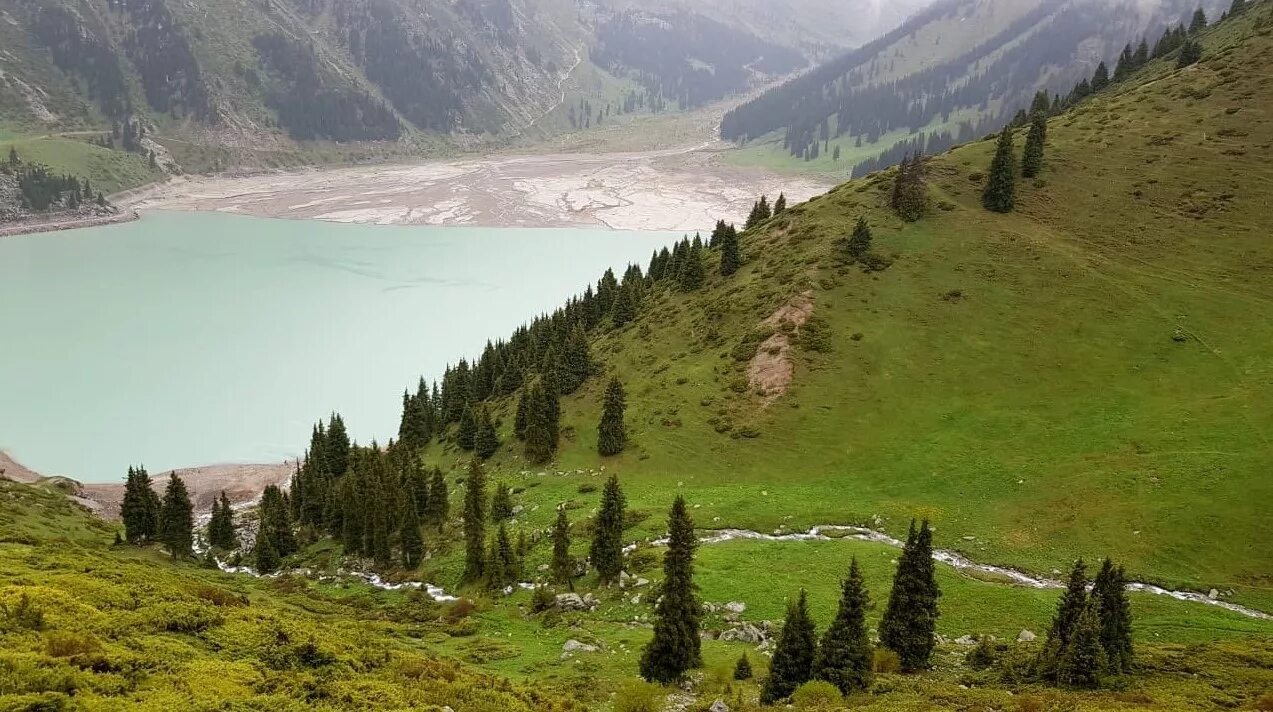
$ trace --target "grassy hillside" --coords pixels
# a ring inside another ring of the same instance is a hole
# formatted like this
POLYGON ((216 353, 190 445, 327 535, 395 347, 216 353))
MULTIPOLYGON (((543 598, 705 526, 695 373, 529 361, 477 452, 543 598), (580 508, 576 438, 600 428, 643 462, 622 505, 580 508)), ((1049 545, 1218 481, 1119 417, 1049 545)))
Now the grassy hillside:
MULTIPOLYGON (((1213 587, 1251 605, 1273 611, 1273 560, 1263 542, 1273 536, 1263 505, 1273 493, 1268 473, 1273 363, 1269 363, 1270 218, 1262 203, 1273 172, 1260 156, 1271 142, 1269 81, 1254 69, 1272 53, 1265 3, 1258 12, 1208 31, 1204 61, 1186 70, 1155 62, 1136 80, 1051 121, 1047 165, 1041 178, 1020 185, 1017 213, 998 215, 982 211, 978 198, 992 142, 977 142, 929 160, 932 213, 916 224, 903 224, 884 208, 892 181, 887 173, 841 186, 744 236, 747 267, 728 281, 715 276, 700 294, 660 293, 633 324, 596 342, 593 353, 627 384, 632 445, 622 456, 600 461, 594 447, 604 377, 564 401, 565 444, 555 465, 528 469, 513 446, 496 455, 493 470, 516 485, 526 485, 533 524, 546 525, 552 503, 578 498, 577 486, 617 471, 635 508, 660 514, 675 491, 691 496, 699 526, 797 530, 819 523, 875 524, 898 536, 913 515, 934 520, 939 546, 1046 574, 1081 556, 1115 555, 1137 578, 1205 592, 1213 587), (823 354, 795 342, 791 390, 770 402, 750 389, 745 372, 767 316, 805 290, 830 348, 823 354), (836 245, 860 215, 872 223, 878 248, 895 259, 889 270, 869 274, 839 264, 836 245)), ((434 445, 430 458, 455 467, 463 457, 434 445)), ((633 535, 655 535, 663 524, 652 516, 633 535)), ((503 408, 506 441, 511 441, 511 403, 503 408)))

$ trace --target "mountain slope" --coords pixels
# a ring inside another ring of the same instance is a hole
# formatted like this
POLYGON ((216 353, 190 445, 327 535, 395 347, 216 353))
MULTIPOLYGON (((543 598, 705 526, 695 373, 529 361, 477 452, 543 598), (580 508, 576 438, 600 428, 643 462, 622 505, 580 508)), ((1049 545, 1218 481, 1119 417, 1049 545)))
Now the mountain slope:
MULTIPOLYGON (((975 557, 1049 573, 1079 556, 1116 555, 1135 577, 1200 590, 1234 590, 1234 599, 1273 610, 1272 561, 1261 543, 1273 535, 1261 504, 1273 494, 1269 477, 1272 370, 1266 354, 1273 330, 1265 316, 1273 293, 1273 254, 1265 238, 1273 228, 1263 204, 1273 176, 1261 155, 1273 141, 1271 84, 1258 68, 1273 52, 1266 2, 1250 13, 1206 32, 1203 62, 1177 71, 1173 58, 1152 62, 1140 75, 1051 120, 1046 167, 1040 179, 1020 184, 1017 212, 1001 216, 980 208, 980 192, 993 141, 976 142, 929 160, 933 209, 920 223, 902 223, 885 209, 892 182, 888 172, 846 184, 744 235, 745 268, 729 279, 712 276, 705 291, 684 294, 657 287, 634 323, 593 343, 593 355, 627 384, 632 447, 620 457, 599 461, 622 477, 633 506, 656 511, 674 490, 691 494, 703 526, 798 530, 820 523, 874 523, 899 536, 912 515, 933 518, 940 542, 975 557), (761 396, 749 379, 750 364, 788 353, 772 336, 781 307, 812 303, 813 339, 790 338, 793 379, 785 395, 761 396), (841 265, 837 245, 860 215, 875 229, 877 248, 895 259, 887 271, 868 273, 841 265), (807 345, 826 339, 826 352, 807 345)), ((596 469, 596 428, 605 376, 563 401, 563 448, 549 473, 596 469)), ((512 403, 503 404, 506 446, 493 462, 513 479, 543 482, 536 498, 570 500, 576 478, 538 480, 510 433, 512 403)), ((430 457, 451 467, 459 453, 444 450, 430 457)))
MULTIPOLYGON (((1002 126, 1040 90, 1064 96, 1079 79, 1091 76, 1100 61, 1107 62, 1110 73, 1124 45, 1146 39, 1151 46, 1165 27, 1187 22, 1196 5, 1190 0, 1151 3, 1080 0, 944 0, 920 12, 892 32, 761 95, 725 115, 720 134, 726 139, 754 143, 738 160, 763 162, 795 168, 849 173, 858 164, 883 153, 904 140, 936 153, 1002 126)), ((1219 16, 1219 3, 1202 3, 1212 18, 1219 16)), ((875 169, 867 162, 856 173, 875 169)))

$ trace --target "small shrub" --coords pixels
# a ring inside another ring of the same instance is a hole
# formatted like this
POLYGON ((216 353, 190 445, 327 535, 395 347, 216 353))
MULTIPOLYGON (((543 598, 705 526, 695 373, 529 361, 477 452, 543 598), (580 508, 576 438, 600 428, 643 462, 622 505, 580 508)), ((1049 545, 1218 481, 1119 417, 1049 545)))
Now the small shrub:
POLYGON ((468 618, 473 613, 476 611, 476 605, 472 600, 465 598, 460 598, 449 605, 443 613, 443 619, 448 622, 454 622, 468 618))
POLYGON ((65 631, 55 631, 48 634, 46 641, 46 652, 50 657, 59 658, 67 658, 98 653, 101 649, 101 643, 90 634, 65 631))
POLYGON ((10 606, 0 602, 0 615, 2 615, 7 627, 37 631, 44 629, 44 616, 42 608, 31 600, 27 593, 22 593, 16 604, 10 606))
POLYGON ((596 491, 597 489, 596 485, 589 483, 585 483, 578 486, 577 491, 581 494, 586 494, 591 493, 596 491))
POLYGON ((791 698, 792 702, 797 709, 815 710, 829 710, 839 706, 842 701, 842 696, 838 688, 832 684, 823 680, 815 680, 802 685, 793 693, 791 698))
POLYGON ((661 712, 666 698, 666 692, 659 686, 642 681, 632 681, 620 687, 616 694, 613 708, 614 712, 661 712))
POLYGON ((745 651, 740 657, 735 666, 733 673, 733 679, 741 681, 751 679, 753 676, 752 668, 745 651))
POLYGON ((474 635, 478 632, 478 624, 476 620, 471 618, 466 618, 446 626, 445 633, 451 637, 466 637, 474 635))
POLYGON ((975 647, 965 655, 967 664, 975 670, 984 670, 994 665, 999 657, 999 652, 988 636, 982 636, 975 647))
POLYGON ((829 323, 823 318, 819 316, 812 316, 802 328, 799 337, 799 343, 808 350, 820 353, 826 353, 831 351, 831 336, 829 323))
POLYGON ((195 588, 193 594, 200 599, 218 607, 240 607, 249 605, 247 597, 215 586, 207 585, 202 585, 195 588))
POLYGON ((531 599, 531 610, 535 613, 539 613, 553 608, 555 604, 555 596, 547 586, 537 586, 533 591, 531 599))
POLYGON ((970 182, 976 183, 980 183, 984 178, 984 174, 979 171, 976 171, 969 173, 968 178, 970 182))
POLYGON ((873 660, 873 671, 877 673, 886 674, 896 673, 900 671, 900 658, 896 652, 882 647, 878 647, 874 649, 873 660))

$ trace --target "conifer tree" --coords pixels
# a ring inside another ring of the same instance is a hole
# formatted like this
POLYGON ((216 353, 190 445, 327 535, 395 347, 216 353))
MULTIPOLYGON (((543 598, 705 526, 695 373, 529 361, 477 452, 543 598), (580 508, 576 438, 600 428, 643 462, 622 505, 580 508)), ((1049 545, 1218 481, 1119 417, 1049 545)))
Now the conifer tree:
POLYGON ((485 475, 478 459, 473 459, 469 466, 465 484, 464 515, 464 528, 466 543, 466 555, 464 571, 462 577, 465 582, 476 582, 482 578, 485 572, 485 535, 486 514, 485 475))
POLYGON ((1196 63, 1202 58, 1202 45, 1196 41, 1191 39, 1186 41, 1181 45, 1177 63, 1177 68, 1183 68, 1196 63))
POLYGON ((1246 0, 1233 0, 1228 11, 1228 17, 1232 18, 1242 14, 1246 11, 1247 7, 1246 0))
POLYGON ((678 495, 674 502, 669 515, 669 534, 668 547, 664 557, 664 579, 660 596, 655 609, 656 620, 652 638, 643 651, 640 663, 640 675, 649 682, 670 683, 680 678, 688 669, 701 665, 699 626, 700 605, 694 593, 693 572, 693 555, 696 544, 693 522, 688 513, 684 498, 678 495))
POLYGON ((740 250, 739 239, 736 229, 731 225, 724 228, 720 240, 721 255, 720 260, 720 274, 727 277, 735 273, 742 264, 742 259, 740 250))
POLYGON ((211 546, 225 551, 235 550, 238 544, 233 518, 233 510, 225 492, 221 491, 219 500, 214 501, 213 515, 209 523, 208 539, 211 546))
POLYGON ((983 207, 991 211, 1005 213, 1013 211, 1015 200, 1015 181, 1016 165, 1011 127, 1005 127, 1000 134, 990 167, 989 174, 982 198, 983 207))
POLYGON ((608 479, 604 487, 594 529, 594 536, 589 553, 589 560, 597 570, 600 585, 607 586, 618 580, 623 566, 622 535, 624 527, 626 500, 616 475, 612 474, 608 479))
POLYGON ((814 668, 816 677, 835 685, 844 694, 869 688, 872 680, 873 653, 867 629, 865 616, 869 601, 857 560, 853 557, 848 576, 842 583, 840 603, 836 616, 822 638, 814 668))
POLYGON ((869 227, 863 217, 859 217, 851 234, 845 242, 845 249, 850 259, 854 261, 861 261, 871 252, 872 235, 869 227))
POLYGON ((1059 683, 1076 687, 1089 688, 1099 687, 1108 665, 1106 653, 1101 644, 1101 627, 1098 601, 1090 599, 1081 609, 1075 621, 1069 640, 1064 647, 1057 662, 1056 676, 1059 683))
POLYGON ((816 634, 814 624, 808 613, 806 592, 802 588, 797 599, 789 605, 783 627, 770 664, 769 674, 762 687, 759 700, 765 705, 772 705, 790 697, 795 690, 813 677, 813 665, 816 654, 816 634))
POLYGON ((503 483, 499 482, 496 486, 492 499, 490 514, 492 522, 502 522, 509 519, 513 516, 513 506, 509 488, 503 483))
POLYGON ((269 537, 269 532, 262 528, 257 535, 253 551, 255 567, 259 574, 269 574, 278 570, 281 562, 281 558, 269 537))
POLYGON ((553 548, 551 568, 552 578, 555 583, 572 585, 575 569, 575 563, 570 554, 570 527, 565 508, 558 506, 558 513, 552 531, 553 548))
POLYGON ((474 450, 477 430, 477 425, 476 406, 467 406, 463 408, 456 434, 456 442, 458 446, 464 450, 470 451, 474 450))
POLYGON ((1098 92, 1108 86, 1110 81, 1108 69, 1104 61, 1100 61, 1094 73, 1090 83, 1093 92, 1098 92))
POLYGON ((784 194, 780 192, 778 198, 774 201, 772 213, 775 216, 785 212, 787 206, 787 202, 784 194))
POLYGON ((432 473, 428 503, 425 519, 427 524, 436 527, 440 532, 443 527, 448 516, 449 502, 449 494, 445 477, 441 469, 435 467, 432 473))
POLYGON ((932 555, 931 530, 926 519, 917 532, 912 521, 907 541, 899 561, 886 609, 879 628, 881 643, 898 654, 903 671, 909 672, 927 668, 935 642, 936 620, 939 614, 937 602, 940 593, 936 583, 932 555))
POLYGON ((130 467, 126 481, 124 497, 121 506, 121 515, 125 528, 125 537, 128 542, 134 544, 144 544, 156 538, 159 530, 159 505, 157 496, 153 491, 150 478, 144 467, 135 468, 130 467))
POLYGON ((598 452, 603 456, 611 456, 622 452, 626 445, 626 429, 624 420, 626 405, 626 395, 622 386, 617 377, 613 377, 607 387, 604 398, 603 410, 598 429, 598 452))
POLYGON ((499 444, 498 436, 491 417, 489 410, 485 405, 480 405, 478 409, 474 447, 477 456, 484 460, 490 458, 498 450, 499 444))
POLYGON ((299 548, 293 532, 289 508, 283 497, 281 490, 276 485, 269 485, 263 491, 259 508, 260 528, 268 531, 270 540, 279 556, 286 557, 296 552, 299 548))
POLYGON ((1101 643, 1107 656, 1109 671, 1116 673, 1130 672, 1133 655, 1131 610, 1127 597, 1125 572, 1121 566, 1115 566, 1110 559, 1106 558, 1094 580, 1091 596, 1098 604, 1101 629, 1101 643))
POLYGON ((1085 563, 1080 558, 1071 570, 1066 588, 1058 601, 1057 608, 1044 645, 1036 662, 1036 668, 1044 678, 1056 680, 1059 662, 1072 636, 1079 617, 1087 605, 1087 580, 1085 563))
POLYGON ((589 343, 581 325, 577 323, 572 328, 563 353, 562 365, 561 392, 567 394, 573 393, 586 381, 592 370, 592 363, 589 343))
POLYGON ((334 476, 338 477, 344 475, 348 469, 351 447, 345 424, 342 417, 339 413, 332 413, 326 433, 326 441, 324 449, 324 455, 328 471, 334 476))
POLYGON ((727 229, 727 225, 723 219, 719 219, 716 224, 709 238, 708 247, 713 248, 717 248, 721 246, 724 235, 724 231, 727 229))
POLYGON ((613 327, 618 328, 630 323, 635 317, 636 313, 635 299, 631 288, 621 288, 618 291, 611 316, 611 322, 613 327))
POLYGON ((161 507, 160 526, 160 537, 173 558, 190 556, 192 550, 194 521, 192 504, 185 483, 173 472, 166 487, 161 507))
POLYGON ((514 421, 514 434, 517 439, 524 441, 531 407, 531 387, 524 388, 519 396, 516 407, 514 421))
POLYGON ((740 681, 750 680, 753 676, 752 667, 745 651, 737 661, 733 673, 733 679, 740 681))
POLYGON ((899 167, 892 195, 892 208, 904 221, 914 221, 922 217, 927 207, 927 194, 923 172, 924 168, 921 154, 917 152, 912 156, 905 157, 899 167))
POLYGON ((702 256, 701 248, 691 247, 686 250, 678 277, 679 288, 683 291, 694 291, 702 287, 706 277, 702 256))
POLYGON ((423 555, 423 540, 421 534, 421 526, 416 505, 414 498, 408 498, 404 503, 404 516, 399 534, 402 567, 408 570, 415 570, 419 565, 423 555))
POLYGON ((1199 7, 1194 12, 1187 32, 1191 35, 1196 34, 1207 27, 1207 20, 1206 15, 1203 9, 1199 7))
POLYGON ((550 373, 543 373, 532 382, 526 395, 527 402, 526 407, 525 452, 527 459, 532 463, 539 464, 547 462, 552 459, 557 447, 560 410, 557 393, 550 373))
POLYGON ((506 525, 501 522, 496 533, 491 542, 490 551, 487 561, 487 584, 493 590, 499 590, 516 583, 517 575, 517 566, 515 554, 508 537, 506 525))
POLYGON ((1043 112, 1033 114, 1025 145, 1022 163, 1022 176, 1029 178, 1037 176, 1042 166, 1046 134, 1047 121, 1043 112))

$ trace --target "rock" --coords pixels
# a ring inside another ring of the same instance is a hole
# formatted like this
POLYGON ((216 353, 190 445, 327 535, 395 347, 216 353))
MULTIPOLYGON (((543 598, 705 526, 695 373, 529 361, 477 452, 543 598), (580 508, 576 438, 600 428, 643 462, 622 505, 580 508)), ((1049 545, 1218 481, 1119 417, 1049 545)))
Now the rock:
POLYGON ((708 629, 700 630, 700 638, 703 640, 717 640, 720 636, 720 632, 715 630, 708 629))
POLYGON ((1022 629, 1017 636, 1017 642, 1034 642, 1037 638, 1036 634, 1027 629, 1022 629))
POLYGON ((587 593, 583 596, 582 600, 588 610, 595 608, 598 604, 598 599, 591 593, 587 593))
POLYGON ((724 605, 724 609, 732 613, 741 614, 746 610, 746 604, 738 601, 730 601, 724 605))
POLYGON ((712 614, 717 613, 720 609, 719 605, 715 603, 706 601, 702 603, 702 607, 703 611, 707 614, 712 614))
POLYGON ((638 577, 635 582, 634 586, 637 587, 645 586, 649 584, 648 580, 644 578, 638 577))
POLYGON ((735 641, 756 644, 762 643, 770 638, 767 632, 749 622, 745 622, 740 625, 725 631, 720 635, 719 639, 723 641, 735 641))
POLYGON ((738 623, 741 619, 738 613, 727 612, 722 616, 724 620, 733 623, 738 623))
POLYGON ((562 594, 557 594, 555 598, 555 606, 558 610, 567 611, 583 611, 590 610, 595 604, 595 602, 590 605, 586 599, 582 598, 577 593, 566 593, 562 594))
POLYGON ((935 634, 935 640, 938 645, 946 645, 949 641, 944 635, 940 634, 935 634))
POLYGON ((963 537, 963 540, 968 541, 975 541, 976 537, 971 535, 967 535, 963 537))
POLYGON ((563 652, 569 653, 580 652, 595 652, 598 650, 597 646, 586 644, 574 639, 567 640, 563 646, 563 652))
POLYGON ((1208 599, 1213 600, 1217 600, 1219 597, 1219 593, 1217 589, 1211 588, 1208 594, 1208 599))
POLYGON ((724 701, 720 699, 716 699, 709 708, 709 712, 730 712, 730 709, 724 701))
POLYGON ((969 635, 965 635, 955 639, 954 643, 960 645, 971 646, 976 645, 978 641, 973 636, 969 635))

